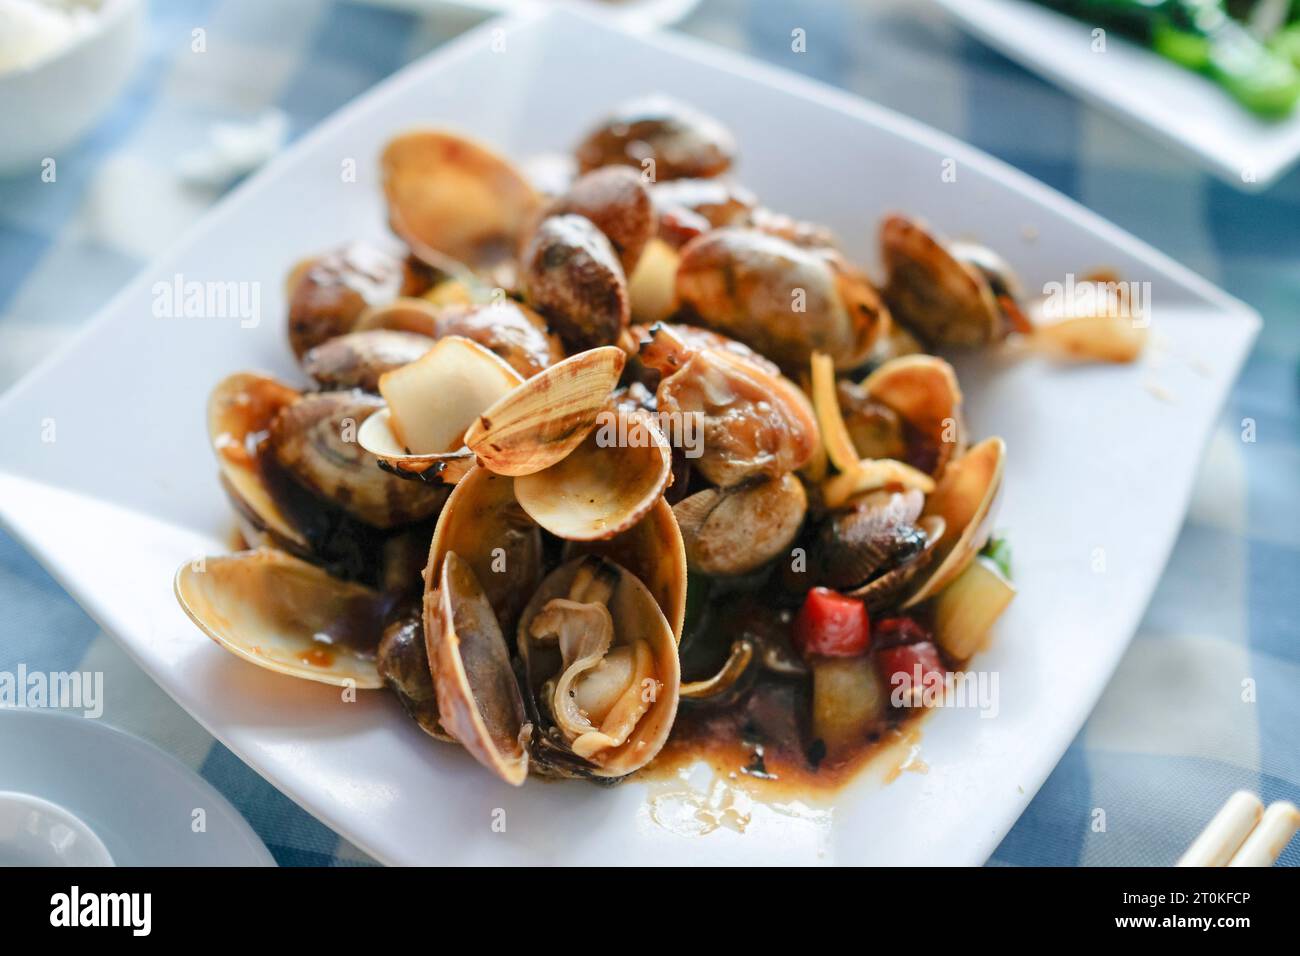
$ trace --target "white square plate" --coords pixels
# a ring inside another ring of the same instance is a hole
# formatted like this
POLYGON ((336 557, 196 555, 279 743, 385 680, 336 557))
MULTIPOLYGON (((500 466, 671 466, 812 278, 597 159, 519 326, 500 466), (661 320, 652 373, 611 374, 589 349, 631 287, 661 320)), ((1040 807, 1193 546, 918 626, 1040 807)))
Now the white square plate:
POLYGON ((697 43, 664 36, 631 36, 570 12, 488 23, 377 87, 310 134, 241 188, 111 302, 79 341, 16 387, 0 404, 0 517, 84 607, 203 725, 302 806, 383 861, 406 863, 979 863, 985 859, 1042 783, 1084 720, 1124 649, 1169 554, 1207 433, 1258 327, 1258 316, 1202 280, 1047 188, 969 148, 876 106, 697 43), (458 749, 429 742, 386 693, 343 704, 335 690, 252 669, 205 639, 176 606, 170 585, 180 562, 224 550, 232 524, 203 427, 208 389, 231 370, 258 368, 297 377, 285 339, 280 281, 297 258, 348 239, 385 236, 375 162, 381 145, 393 132, 421 121, 463 127, 515 156, 570 146, 595 118, 627 97, 664 90, 726 120, 742 145, 741 177, 773 207, 834 226, 855 258, 873 263, 875 225, 886 209, 910 210, 954 235, 978 235, 1007 256, 1032 287, 1104 264, 1151 285, 1151 303, 1163 362, 1062 370, 1042 362, 973 357, 960 365, 974 435, 1005 435, 1010 453, 1000 521, 1012 534, 1020 594, 977 667, 1000 674, 1000 714, 983 720, 975 710, 944 710, 924 723, 921 754, 930 772, 905 774, 888 786, 863 778, 837 794, 830 807, 755 806, 748 827, 689 836, 659 823, 674 812, 657 789, 635 781, 609 791, 581 783, 498 784, 458 749), (250 329, 235 319, 165 319, 152 316, 153 285, 186 279, 260 282, 264 320, 250 329), (344 161, 356 160, 359 182, 341 182, 344 161), (956 160, 957 182, 940 181, 948 159, 956 160), (497 808, 506 810, 506 832, 492 828, 497 808), (505 29, 505 51, 492 52, 497 29, 505 29), (1106 573, 1092 570, 1102 548, 1106 573))
POLYGON ((1300 109, 1286 119, 1272 122, 1255 117, 1210 80, 1169 61, 1149 50, 1108 30, 1105 52, 1093 52, 1092 25, 1024 0, 934 0, 971 33, 1025 67, 1148 132, 1215 172, 1226 182, 1242 190, 1263 190, 1300 158, 1300 109))

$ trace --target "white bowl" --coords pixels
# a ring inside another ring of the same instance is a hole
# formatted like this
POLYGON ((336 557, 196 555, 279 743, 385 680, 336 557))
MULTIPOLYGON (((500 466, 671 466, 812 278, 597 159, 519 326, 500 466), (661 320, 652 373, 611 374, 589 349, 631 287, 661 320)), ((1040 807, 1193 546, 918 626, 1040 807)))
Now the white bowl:
POLYGON ((97 867, 113 866, 114 862, 103 842, 81 819, 62 807, 33 795, 16 792, 0 792, 0 866, 97 867))
POLYGON ((135 63, 143 19, 143 7, 140 0, 101 0, 90 28, 61 51, 30 66, 0 74, 0 117, 4 118, 4 134, 0 136, 0 174, 13 174, 29 168, 36 172, 40 162, 70 144, 104 114, 123 87, 135 63))

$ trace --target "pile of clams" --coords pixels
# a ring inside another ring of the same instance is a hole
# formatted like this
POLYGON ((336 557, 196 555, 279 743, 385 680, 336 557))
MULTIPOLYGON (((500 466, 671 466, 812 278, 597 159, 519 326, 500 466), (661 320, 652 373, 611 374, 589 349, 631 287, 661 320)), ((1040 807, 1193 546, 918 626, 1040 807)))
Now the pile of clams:
POLYGON ((1006 452, 1000 438, 970 444, 953 367, 922 347, 990 345, 1029 328, 1020 285, 1005 263, 986 249, 938 240, 917 223, 891 215, 880 228, 885 280, 877 285, 824 227, 764 208, 732 175, 737 147, 719 122, 661 96, 626 104, 588 132, 571 155, 519 168, 488 147, 446 130, 414 129, 391 139, 379 160, 393 242, 354 242, 298 262, 287 278, 288 342, 303 374, 299 383, 247 371, 220 380, 209 397, 207 429, 246 550, 184 564, 174 582, 180 605, 211 638, 243 659, 284 675, 357 689, 388 688, 430 737, 457 743, 500 779, 518 786, 530 773, 613 782, 647 766, 669 741, 680 706, 721 706, 758 670, 806 680, 807 670, 788 646, 759 646, 726 633, 691 633, 687 639, 724 648, 721 670, 682 676, 688 586, 750 592, 776 615, 819 586, 862 601, 871 614, 923 608, 962 575, 988 540, 1006 452))

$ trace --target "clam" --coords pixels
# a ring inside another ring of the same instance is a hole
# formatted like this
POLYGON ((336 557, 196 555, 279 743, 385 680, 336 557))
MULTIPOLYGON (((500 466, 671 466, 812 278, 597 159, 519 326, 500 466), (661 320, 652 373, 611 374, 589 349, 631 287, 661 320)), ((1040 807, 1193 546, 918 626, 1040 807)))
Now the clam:
MULTIPOLYGON (((283 466, 272 452, 272 432, 278 429, 283 441, 293 430, 278 420, 292 413, 297 427, 309 427, 295 409, 304 396, 272 378, 255 373, 239 373, 220 381, 210 397, 208 411, 210 439, 221 469, 220 481, 233 506, 246 543, 277 548, 322 565, 347 578, 377 581, 386 568, 377 559, 391 533, 346 511, 341 500, 322 496, 343 487, 351 495, 353 481, 372 489, 373 466, 353 469, 344 461, 328 461, 330 435, 299 435, 293 440, 304 460, 296 463, 309 481, 315 471, 322 480, 316 489, 283 466)), ((415 517, 436 512, 441 498, 398 493, 392 502, 393 512, 415 517)), ((345 457, 360 453, 353 447, 342 449, 345 457)), ((368 490, 365 500, 374 501, 368 490)))
POLYGON ((492 405, 482 409, 465 433, 465 443, 492 472, 518 477, 538 472, 558 462, 580 445, 596 424, 597 416, 607 408, 627 358, 623 352, 612 346, 585 351, 554 365, 505 394, 492 405))
POLYGON ((220 467, 223 486, 252 531, 251 537, 263 538, 303 556, 310 555, 311 546, 303 532, 284 510, 266 482, 258 448, 279 413, 301 397, 298 391, 269 377, 254 373, 237 373, 222 380, 210 395, 207 411, 209 437, 220 467))
POLYGON ((474 271, 499 277, 511 270, 516 248, 540 206, 540 199, 524 176, 507 161, 479 143, 449 132, 422 128, 397 136, 386 145, 381 158, 384 191, 387 199, 390 226, 423 262, 453 273, 460 262, 474 271))
POLYGON ((995 506, 1001 487, 1006 445, 1001 438, 991 437, 970 448, 965 454, 951 462, 934 491, 926 500, 924 515, 942 518, 947 529, 935 554, 934 567, 902 606, 909 608, 938 593, 967 567, 986 543, 991 532, 995 506))
POLYGON ((282 409, 270 423, 267 447, 277 463, 303 487, 364 523, 386 530, 436 515, 446 497, 445 489, 406 482, 377 468, 378 462, 356 439, 366 420, 384 407, 380 397, 356 390, 352 391, 309 393, 282 409))
POLYGON ((302 357, 303 368, 322 389, 331 390, 361 389, 368 392, 377 392, 379 377, 384 373, 415 361, 432 348, 433 340, 427 336, 407 332, 373 329, 347 333, 330 339, 311 349, 302 357))
POLYGON ((686 601, 687 562, 683 537, 672 507, 661 497, 655 501, 650 510, 639 522, 613 537, 599 540, 566 542, 564 553, 565 559, 583 555, 593 555, 614 560, 638 578, 652 594, 670 625, 676 640, 680 641, 685 621, 686 601))
POLYGON ((679 673, 676 650, 685 605, 686 571, 680 535, 670 509, 660 497, 641 521, 615 538, 597 542, 569 542, 561 566, 541 580, 541 534, 513 497, 516 480, 476 467, 455 489, 435 531, 426 572, 425 626, 440 727, 467 747, 480 762, 511 783, 520 783, 530 766, 539 773, 602 778, 623 776, 651 759, 667 735, 675 711, 679 673), (522 711, 506 633, 515 634, 521 660, 522 711), (581 646, 590 660, 565 664, 563 647, 581 646))
POLYGON ((584 138, 575 151, 580 170, 584 173, 607 165, 626 165, 640 168, 650 181, 714 177, 726 171, 735 159, 736 149, 732 136, 719 122, 682 103, 660 95, 653 95, 626 103, 604 120, 584 138))
POLYGON ((512 666, 508 645, 493 610, 469 565, 451 551, 444 558, 436 589, 426 590, 424 615, 426 642, 441 726, 486 768, 516 787, 527 778, 529 759, 527 745, 533 726, 526 721, 523 702, 512 666))
POLYGON ((792 571, 785 580, 799 591, 815 584, 828 587, 863 600, 871 612, 895 605, 932 561, 945 530, 945 521, 937 515, 922 516, 925 496, 913 489, 894 491, 882 489, 861 496, 844 509, 829 513, 809 543, 808 575, 800 581, 792 571))
POLYGON ((447 483, 456 483, 473 462, 473 456, 465 447, 466 429, 493 403, 516 387, 522 380, 518 373, 493 353, 471 341, 456 335, 438 339, 430 350, 416 362, 387 373, 379 379, 379 389, 388 404, 367 418, 357 433, 358 444, 397 472, 417 475, 432 470, 447 483))
POLYGON ((424 580, 436 586, 446 555, 454 551, 469 565, 501 624, 508 632, 512 632, 519 613, 541 579, 542 561, 542 540, 538 526, 519 505, 514 493, 514 479, 494 474, 481 467, 475 467, 457 484, 440 516, 430 546, 424 580))
POLYGON ((626 276, 631 275, 647 243, 658 232, 658 221, 648 188, 642 176, 632 169, 621 166, 610 166, 593 170, 583 175, 571 184, 566 192, 547 207, 547 216, 573 214, 584 217, 596 226, 609 240, 626 276))
POLYGON ((705 488, 674 505, 674 513, 681 528, 690 567, 704 574, 718 576, 742 575, 755 571, 788 549, 798 534, 807 509, 807 498, 802 484, 793 474, 785 474, 729 488, 705 488))
POLYGON ((436 739, 447 741, 454 740, 441 725, 426 644, 422 612, 418 605, 413 611, 394 618, 386 627, 378 647, 376 662, 378 674, 421 729, 436 739))
POLYGON ((389 302, 398 297, 419 295, 430 287, 432 277, 428 269, 422 265, 366 243, 356 242, 297 264, 288 278, 286 294, 289 304, 288 326, 290 343, 295 354, 300 358, 310 349, 331 338, 352 331, 359 317, 369 308, 389 302))
POLYGON ((521 254, 520 277, 526 301, 545 317, 570 352, 615 344, 630 320, 630 307, 626 276, 614 248, 604 233, 588 219, 577 214, 551 215, 541 221, 521 254))
POLYGON ((607 347, 583 352, 530 378, 481 414, 465 435, 466 444, 492 473, 516 477, 515 493, 523 509, 546 530, 567 540, 593 540, 611 537, 639 522, 672 479, 672 461, 670 445, 651 416, 633 405, 615 403, 614 391, 626 357, 620 349, 607 347))
POLYGON ((935 356, 918 354, 894 358, 882 364, 860 383, 862 392, 868 399, 895 412, 910 429, 909 459, 933 476, 939 476, 950 459, 965 448, 965 431, 962 418, 962 396, 954 370, 949 363, 935 356))
POLYGON ((889 324, 889 314, 872 284, 832 249, 800 247, 783 238, 753 228, 726 228, 708 232, 684 246, 676 277, 676 296, 684 310, 701 324, 747 344, 785 368, 805 368, 813 351, 829 353, 838 369, 859 366, 889 324))
POLYGON ((477 343, 500 357, 525 379, 563 358, 564 352, 558 338, 550 333, 543 318, 523 304, 507 298, 487 302, 438 305, 421 298, 402 298, 379 308, 368 310, 357 322, 356 329, 390 329, 440 339, 449 336, 459 336, 477 343))
POLYGON ((544 470, 516 478, 515 493, 523 509, 546 530, 566 540, 595 540, 611 537, 635 525, 645 516, 671 480, 671 448, 653 418, 642 411, 610 410, 603 424, 593 430, 570 454, 544 470))
POLYGON ((803 392, 790 381, 731 351, 709 347, 687 350, 685 361, 666 358, 652 351, 643 357, 663 375, 657 390, 659 413, 698 420, 702 426, 702 440, 692 464, 710 483, 725 488, 759 475, 776 476, 797 470, 811 458, 818 444, 816 419, 803 392))
POLYGON ((726 180, 715 179, 678 179, 652 184, 650 194, 658 219, 658 236, 676 250, 697 236, 714 229, 747 224, 758 202, 750 191, 726 180))
POLYGON ((618 779, 641 768, 657 754, 667 740, 676 712, 681 679, 675 634, 654 598, 638 577, 610 559, 587 556, 567 562, 548 575, 527 606, 519 623, 517 641, 523 664, 524 693, 537 726, 532 749, 541 771, 560 775, 618 779))
POLYGON ((322 683, 375 689, 382 685, 374 660, 389 602, 372 589, 334 577, 318 567, 275 549, 256 549, 182 565, 176 574, 174 586, 177 599, 190 618, 213 640, 237 656, 269 670, 322 683))
POLYGON ((815 354, 811 366, 811 392, 821 432, 830 459, 841 472, 841 485, 860 484, 842 476, 867 467, 869 461, 908 458, 910 468, 937 477, 953 454, 965 446, 961 419, 962 396, 950 363, 931 355, 909 355, 887 360, 860 383, 837 382, 829 355, 815 354))
POLYGON ((1016 302, 1021 290, 1008 265, 989 250, 969 244, 945 244, 918 222, 893 214, 882 222, 880 236, 883 263, 889 278, 883 294, 894 317, 924 338, 932 346, 979 347, 1002 339, 1011 328, 1025 324, 1016 302))

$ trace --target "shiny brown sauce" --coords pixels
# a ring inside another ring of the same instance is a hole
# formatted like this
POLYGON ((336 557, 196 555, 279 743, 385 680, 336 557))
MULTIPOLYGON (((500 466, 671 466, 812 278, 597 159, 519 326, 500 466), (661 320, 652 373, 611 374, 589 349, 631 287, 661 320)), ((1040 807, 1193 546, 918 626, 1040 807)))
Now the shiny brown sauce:
MULTIPOLYGON (((832 792, 844 786, 876 761, 888 781, 902 769, 925 770, 915 754, 925 710, 887 708, 860 739, 829 754, 811 727, 811 678, 809 674, 781 673, 755 666, 743 687, 719 701, 681 701, 669 742, 641 776, 651 779, 674 775, 701 761, 721 778, 746 782, 754 792, 774 797, 832 792)), ((690 608, 682 646, 683 680, 696 680, 718 671, 732 641, 743 636, 755 642, 759 656, 765 652, 792 670, 800 666, 790 639, 794 609, 777 588, 767 585, 746 592, 728 595, 700 609, 690 608)))

